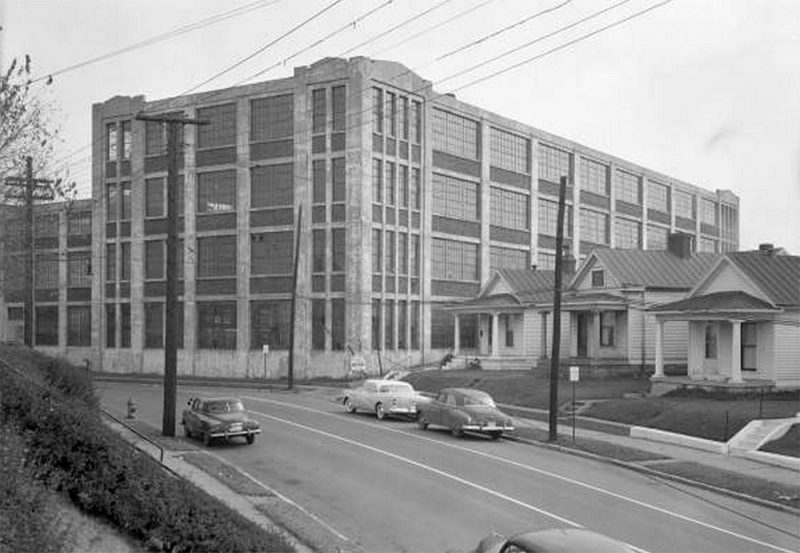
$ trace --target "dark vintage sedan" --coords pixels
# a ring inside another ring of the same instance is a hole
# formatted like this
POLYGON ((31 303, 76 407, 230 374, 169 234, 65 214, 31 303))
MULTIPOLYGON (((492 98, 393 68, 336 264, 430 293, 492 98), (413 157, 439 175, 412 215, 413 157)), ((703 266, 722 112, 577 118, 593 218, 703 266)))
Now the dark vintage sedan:
POLYGON ((184 410, 181 421, 186 436, 200 438, 206 446, 210 445, 211 441, 217 439, 227 439, 235 437, 244 437, 248 444, 252 444, 261 430, 258 422, 248 418, 241 400, 233 397, 211 398, 196 398, 189 399, 189 408, 184 410))
POLYGON ((474 553, 583 553, 587 552, 598 553, 634 553, 634 549, 622 542, 583 528, 568 528, 566 529, 554 529, 526 532, 507 538, 497 534, 493 534, 483 539, 474 553))
POLYGON ((434 400, 419 406, 418 426, 424 430, 431 426, 440 426, 448 428, 457 437, 461 437, 464 432, 475 432, 487 435, 493 439, 499 439, 504 432, 509 432, 514 430, 512 419, 497 408, 490 395, 482 391, 465 388, 445 388, 440 391, 434 400))

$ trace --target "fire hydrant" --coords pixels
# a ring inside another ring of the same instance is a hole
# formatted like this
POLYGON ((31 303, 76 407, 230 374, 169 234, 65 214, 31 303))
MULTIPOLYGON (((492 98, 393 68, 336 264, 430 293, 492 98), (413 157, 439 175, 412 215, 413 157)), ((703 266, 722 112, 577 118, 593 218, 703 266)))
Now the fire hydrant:
POLYGON ((127 402, 127 413, 126 418, 129 419, 135 419, 135 414, 137 409, 137 405, 131 397, 127 402))

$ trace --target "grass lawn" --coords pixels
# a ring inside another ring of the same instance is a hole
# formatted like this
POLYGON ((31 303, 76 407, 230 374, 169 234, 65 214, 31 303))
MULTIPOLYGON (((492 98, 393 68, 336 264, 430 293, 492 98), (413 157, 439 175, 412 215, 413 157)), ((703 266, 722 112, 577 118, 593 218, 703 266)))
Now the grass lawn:
MULTIPOLYGON (((581 415, 628 424, 644 426, 725 442, 754 418, 788 418, 800 411, 800 392, 784 392, 765 395, 762 402, 757 395, 734 397, 721 393, 707 393, 696 391, 688 391, 657 398, 624 398, 627 393, 646 393, 649 389, 649 379, 622 379, 582 380, 575 385, 576 401, 604 399, 588 407, 581 415)), ((432 370, 412 374, 405 378, 417 389, 426 392, 436 392, 443 387, 473 387, 488 392, 498 403, 543 409, 549 409, 549 380, 535 377, 528 371, 432 370)), ((571 400, 571 383, 559 380, 559 402, 562 406, 571 400)))
POLYGON ((761 451, 796 457, 800 457, 800 425, 794 424, 785 435, 778 439, 769 442, 760 448, 761 451))
MULTIPOLYGON (((535 376, 529 371, 432 370, 409 374, 405 379, 419 391, 435 393, 445 387, 473 387, 488 392, 498 403, 543 409, 549 409, 549 380, 535 376)), ((649 379, 629 379, 585 380, 575 384, 575 401, 596 399, 623 398, 625 393, 645 393, 649 388, 649 379)), ((560 381, 558 390, 559 404, 571 402, 572 386, 568 381, 560 381)))

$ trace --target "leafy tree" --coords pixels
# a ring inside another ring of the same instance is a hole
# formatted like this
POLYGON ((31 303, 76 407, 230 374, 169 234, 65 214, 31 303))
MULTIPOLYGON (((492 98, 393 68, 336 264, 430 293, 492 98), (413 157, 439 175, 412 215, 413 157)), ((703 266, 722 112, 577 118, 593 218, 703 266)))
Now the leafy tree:
MULTIPOLYGON (((8 200, 19 191, 5 186, 5 177, 24 176, 26 168, 25 158, 30 155, 33 160, 35 177, 52 179, 52 191, 58 199, 72 199, 75 194, 75 183, 68 182, 68 172, 49 166, 54 158, 55 146, 61 142, 59 128, 51 120, 50 115, 55 109, 44 98, 43 92, 44 88, 37 90, 31 78, 31 61, 29 56, 25 55, 24 60, 13 59, 8 69, 4 73, 0 67, 0 152, 0 203, 8 200)), ((52 79, 48 78, 43 88, 52 84, 52 79)))

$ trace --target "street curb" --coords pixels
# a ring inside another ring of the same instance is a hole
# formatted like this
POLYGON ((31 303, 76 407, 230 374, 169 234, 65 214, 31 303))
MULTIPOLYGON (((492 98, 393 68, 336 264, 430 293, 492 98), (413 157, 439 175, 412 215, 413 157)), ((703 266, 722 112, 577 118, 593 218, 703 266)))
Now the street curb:
POLYGON ((660 471, 634 463, 619 460, 580 450, 521 437, 504 436, 504 438, 522 443, 578 456, 599 461, 629 469, 651 476, 675 481, 684 484, 710 491, 766 507, 800 516, 800 509, 779 503, 708 484, 703 482, 660 471))

